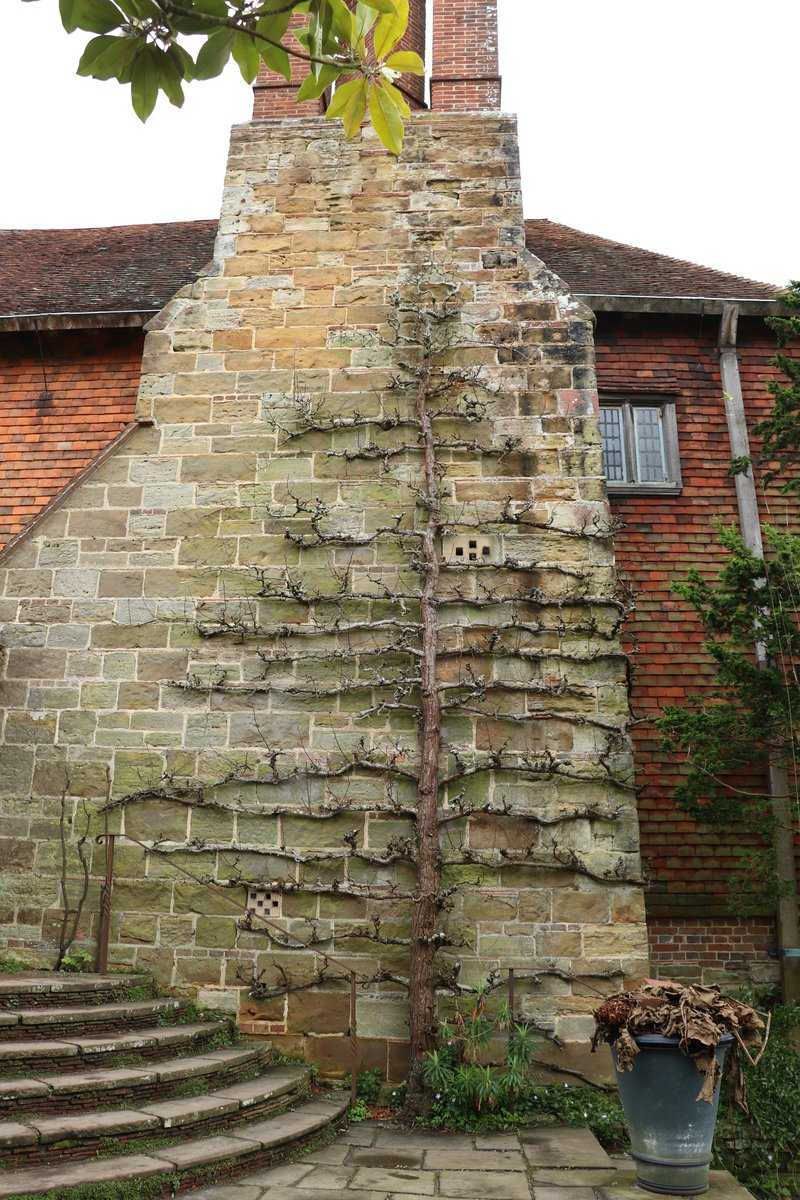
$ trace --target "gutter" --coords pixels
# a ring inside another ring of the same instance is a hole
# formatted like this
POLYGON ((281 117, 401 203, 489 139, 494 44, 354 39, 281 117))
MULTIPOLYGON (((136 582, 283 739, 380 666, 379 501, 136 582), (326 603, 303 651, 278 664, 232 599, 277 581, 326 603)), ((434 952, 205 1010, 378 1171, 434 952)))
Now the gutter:
MULTIPOLYGON (((790 799, 789 774, 783 763, 771 757, 769 765, 769 785, 774 826, 773 841, 779 890, 777 905, 777 924, 784 1002, 800 1001, 800 910, 798 906, 798 877, 794 843, 794 821, 790 799)), ((750 446, 737 349, 739 306, 734 302, 727 302, 721 315, 719 341, 720 368, 732 458, 750 458, 750 446)), ((735 482, 740 529, 744 543, 754 556, 764 559, 764 548, 755 481, 751 465, 747 471, 736 475, 735 482)), ((756 643, 756 663, 762 670, 767 666, 765 646, 756 643)))
POLYGON ((12 313, 0 313, 0 332, 26 332, 30 331, 90 328, 109 328, 132 327, 140 328, 156 313, 161 310, 157 307, 150 308, 111 310, 84 310, 66 312, 12 313))
POLYGON ((772 300, 756 297, 729 298, 723 297, 610 293, 587 293, 571 292, 574 297, 585 302, 596 312, 670 313, 700 315, 722 315, 728 306, 735 305, 742 316, 773 316, 780 305, 778 298, 772 300))

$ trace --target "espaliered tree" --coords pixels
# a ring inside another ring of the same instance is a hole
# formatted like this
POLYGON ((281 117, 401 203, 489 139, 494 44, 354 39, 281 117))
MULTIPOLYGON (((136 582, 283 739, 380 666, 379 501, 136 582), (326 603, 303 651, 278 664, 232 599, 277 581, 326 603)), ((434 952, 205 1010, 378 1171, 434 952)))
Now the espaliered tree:
MULTIPOLYGON (((213 646, 255 645, 262 677, 230 682, 224 654, 174 685, 218 704, 250 704, 262 746, 213 783, 171 779, 114 800, 114 808, 154 799, 259 816, 300 816, 316 822, 367 813, 401 819, 409 828, 375 849, 360 844, 356 829, 343 833, 340 847, 316 850, 245 842, 175 844, 154 839, 153 852, 256 856, 287 867, 270 877, 233 861, 224 884, 369 900, 372 918, 335 935, 315 918, 294 919, 287 934, 261 929, 271 945, 285 951, 318 951, 322 964, 297 975, 281 963, 275 977, 250 979, 256 996, 275 998, 343 980, 338 946, 353 940, 389 948, 390 962, 360 977, 363 987, 390 982, 408 992, 413 1098, 421 1087, 419 1064, 436 1040, 439 999, 476 989, 462 980, 461 951, 472 948, 471 931, 448 917, 463 886, 458 873, 466 868, 479 888, 481 872, 506 867, 529 871, 567 872, 611 886, 637 884, 635 855, 615 850, 587 855, 576 848, 568 832, 577 822, 614 822, 631 813, 633 792, 625 710, 598 716, 598 694, 613 679, 625 681, 625 661, 616 642, 627 604, 615 591, 597 585, 591 557, 571 562, 565 546, 609 539, 613 530, 590 515, 563 524, 512 494, 476 504, 456 503, 449 479, 468 461, 493 477, 519 478, 528 463, 519 438, 504 436, 494 411, 502 402, 477 367, 463 366, 459 351, 471 336, 461 311, 459 284, 432 265, 401 283, 392 305, 388 341, 395 372, 376 412, 338 415, 333 402, 299 395, 269 418, 279 449, 289 453, 311 444, 363 478, 404 480, 412 502, 367 526, 364 512, 330 503, 297 484, 287 485, 285 504, 269 513, 298 566, 253 567, 257 594, 212 605, 195 630, 213 646), (333 732, 330 750, 276 750, 257 703, 267 696, 282 712, 293 705, 349 713, 349 728, 333 732), (471 821, 494 820, 517 833, 487 846, 469 844, 471 821), (512 782, 564 790, 559 805, 530 803, 507 785, 512 782), (223 798, 230 784, 253 790, 254 804, 223 798), (362 866, 386 873, 382 882, 358 879, 362 866), (531 538, 554 550, 532 562, 531 538), (286 619, 263 621, 261 608, 286 613, 286 619), (457 549, 473 540, 478 558, 457 549), (544 578, 561 581, 556 589, 540 587, 544 578), (346 878, 329 873, 345 862, 346 878)), ((575 978, 561 963, 544 961, 530 977, 575 978)), ((579 977, 601 979, 620 974, 602 964, 579 977)), ((498 987, 500 975, 490 970, 482 986, 498 987)))
POLYGON ((183 106, 185 84, 217 77, 233 58, 244 80, 252 85, 262 67, 292 84, 292 60, 302 64, 307 73, 297 87, 297 102, 321 99, 335 83, 337 89, 327 106, 327 117, 342 117, 348 136, 355 137, 367 115, 386 148, 398 155, 402 147, 404 121, 411 111, 396 82, 404 74, 424 75, 424 63, 417 52, 398 49, 409 22, 409 0, 358 0, 352 7, 344 0, 58 0, 62 23, 68 34, 78 30, 95 34, 81 56, 77 74, 130 86, 133 109, 143 122, 152 114, 161 91, 174 106, 183 106), (204 38, 198 50, 191 38, 204 38))

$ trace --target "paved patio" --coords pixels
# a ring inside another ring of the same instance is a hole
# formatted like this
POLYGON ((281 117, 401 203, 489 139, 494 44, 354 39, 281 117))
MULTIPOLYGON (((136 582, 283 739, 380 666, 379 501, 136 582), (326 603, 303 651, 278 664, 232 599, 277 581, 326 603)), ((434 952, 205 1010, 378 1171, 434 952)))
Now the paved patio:
MULTIPOLYGON (((568 1128, 532 1129, 515 1134, 476 1137, 406 1131, 397 1127, 372 1122, 350 1127, 330 1145, 281 1166, 258 1171, 229 1185, 205 1188, 188 1194, 194 1200, 324 1200, 325 1196, 350 1197, 354 1200, 410 1200, 436 1196, 458 1200, 642 1200, 648 1194, 634 1187, 634 1175, 629 1159, 611 1159, 588 1130, 568 1128)), ((751 1200, 750 1194, 725 1172, 714 1172, 708 1200, 751 1200)))

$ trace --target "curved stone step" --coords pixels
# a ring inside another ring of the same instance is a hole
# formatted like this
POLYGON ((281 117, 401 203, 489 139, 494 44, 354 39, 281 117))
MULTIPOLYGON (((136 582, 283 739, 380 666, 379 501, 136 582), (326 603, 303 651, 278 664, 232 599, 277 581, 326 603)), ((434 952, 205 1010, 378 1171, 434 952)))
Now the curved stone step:
POLYGON ((139 974, 102 975, 90 974, 61 974, 50 972, 24 972, 12 975, 0 975, 0 1010, 55 1006, 77 1000, 85 1004, 114 1003, 127 989, 152 985, 149 977, 139 974))
POLYGON ((238 1045, 229 1049, 211 1050, 204 1054, 168 1058, 148 1066, 75 1070, 59 1074, 31 1071, 25 1078, 0 1080, 0 1121, 12 1114, 15 1120, 23 1119, 21 1114, 53 1115, 73 1110, 77 1098, 83 1108, 95 1108, 105 1105, 139 1106, 159 1099, 171 1098, 188 1083, 212 1080, 215 1090, 242 1082, 242 1076, 267 1066, 268 1049, 262 1046, 238 1045))
POLYGON ((21 1040, 0 1042, 0 1079, 41 1072, 45 1064, 59 1072, 86 1071, 114 1064, 121 1055, 127 1064, 131 1062, 164 1060, 183 1050, 203 1053, 204 1044, 215 1040, 226 1027, 217 1020, 196 1023, 161 1026, 147 1026, 136 1031, 112 1034, 105 1037, 66 1037, 55 1040, 27 1040, 27 1031, 22 1032, 21 1040))
POLYGON ((0 1011, 0 1041, 7 1043, 14 1040, 59 1040, 69 1035, 133 1029, 153 1022, 159 1015, 174 1014, 181 1008, 181 1002, 169 997, 148 1000, 90 1006, 37 1007, 26 1009, 0 1011))
POLYGON ((347 1107, 347 1098, 337 1099, 319 1099, 303 1104, 291 1111, 263 1120, 253 1119, 224 1134, 178 1141, 168 1147, 152 1150, 145 1154, 130 1154, 109 1158, 35 1166, 17 1170, 5 1170, 0 1175, 0 1200, 42 1194, 68 1198, 71 1189, 109 1181, 121 1183, 138 1179, 163 1180, 163 1188, 147 1194, 167 1197, 190 1186, 200 1185, 211 1178, 217 1182, 278 1161, 291 1148, 301 1146, 345 1114, 347 1107))
POLYGON ((283 1067, 269 1070, 257 1079, 244 1084, 215 1089, 205 1094, 158 1101, 135 1108, 88 1110, 82 1105, 80 1112, 54 1116, 31 1116, 0 1123, 0 1167, 4 1170, 51 1161, 55 1143, 60 1159, 84 1160, 103 1152, 109 1140, 134 1148, 141 1139, 207 1134, 234 1133, 241 1123, 267 1117, 302 1099, 310 1079, 309 1069, 302 1067, 283 1067))

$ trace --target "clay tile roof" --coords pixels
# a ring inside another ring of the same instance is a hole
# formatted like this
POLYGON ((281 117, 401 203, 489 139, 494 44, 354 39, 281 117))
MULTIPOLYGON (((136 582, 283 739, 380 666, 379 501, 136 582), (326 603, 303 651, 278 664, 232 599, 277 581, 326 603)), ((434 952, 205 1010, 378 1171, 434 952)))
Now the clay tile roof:
POLYGON ((594 296, 728 298, 774 301, 779 289, 769 284, 757 282, 647 250, 599 237, 544 219, 526 220, 526 238, 529 249, 566 282, 573 294, 594 296))
MULTIPOLYGON (((66 314, 152 312, 158 310, 211 259, 217 225, 215 221, 183 222, 88 229, 0 231, 0 319, 16 314, 66 314)), ((528 247, 567 283, 573 293, 592 296, 728 298, 774 301, 778 288, 600 237, 543 219, 526 221, 528 247)))
POLYGON ((0 230, 0 315, 154 311, 159 309, 211 259, 217 221, 193 221, 179 223, 57 230, 0 230))

